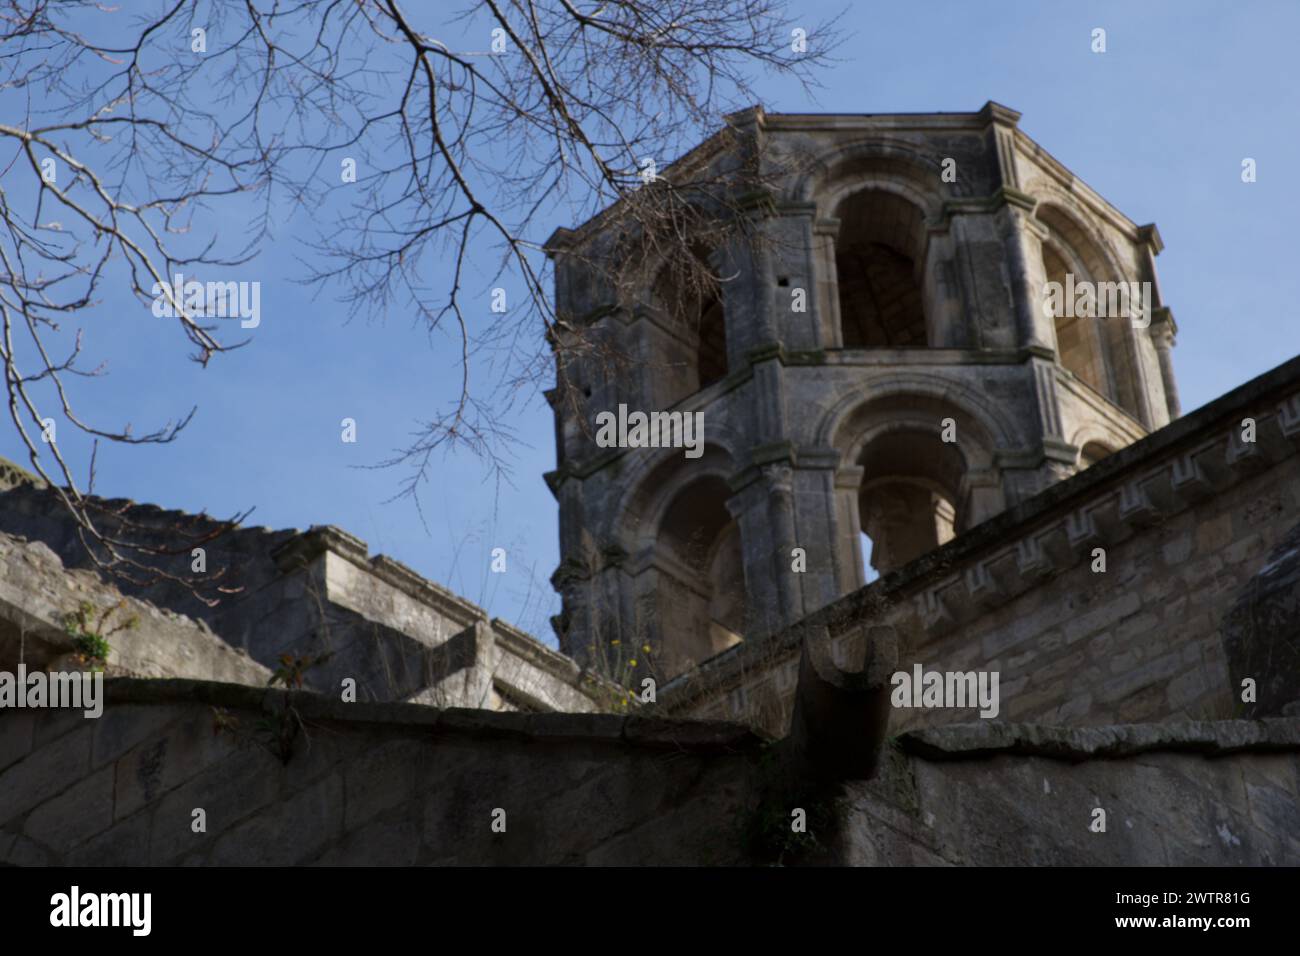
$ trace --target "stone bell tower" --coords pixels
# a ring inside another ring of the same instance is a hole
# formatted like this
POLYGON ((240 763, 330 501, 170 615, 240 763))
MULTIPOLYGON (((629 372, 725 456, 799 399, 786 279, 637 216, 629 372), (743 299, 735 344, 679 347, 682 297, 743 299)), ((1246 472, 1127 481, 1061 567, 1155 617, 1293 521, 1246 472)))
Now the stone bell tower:
POLYGON ((563 650, 581 659, 598 658, 672 677, 735 643, 771 633, 891 570, 1167 423, 1180 414, 1170 358, 1176 327, 1160 296, 1153 262, 1162 245, 1154 225, 1136 226, 1018 128, 1019 113, 991 102, 975 113, 836 115, 768 114, 758 107, 730 116, 725 148, 706 143, 663 173, 667 179, 725 165, 737 142, 758 159, 762 200, 747 205, 752 232, 700 252, 721 281, 715 294, 678 295, 653 261, 632 263, 639 277, 630 294, 593 263, 617 244, 605 214, 550 239, 560 318, 637 358, 615 374, 585 356, 565 357, 569 400, 554 391, 558 466, 546 478, 559 503, 561 564, 552 579, 564 606, 555 622, 563 650), (596 441, 595 416, 622 406, 640 412, 702 413, 704 442, 696 458, 667 447, 604 447, 596 441))

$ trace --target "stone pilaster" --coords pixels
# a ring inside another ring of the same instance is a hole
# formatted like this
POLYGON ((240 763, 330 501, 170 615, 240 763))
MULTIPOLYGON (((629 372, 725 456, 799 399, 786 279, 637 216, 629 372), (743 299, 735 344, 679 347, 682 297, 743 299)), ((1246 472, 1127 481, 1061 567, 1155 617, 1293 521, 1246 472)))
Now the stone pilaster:
POLYGON ((1171 421, 1181 417, 1181 405, 1172 363, 1172 349, 1176 343, 1177 326, 1171 310, 1166 307, 1155 310, 1150 328, 1150 334, 1156 349, 1169 417, 1171 421))

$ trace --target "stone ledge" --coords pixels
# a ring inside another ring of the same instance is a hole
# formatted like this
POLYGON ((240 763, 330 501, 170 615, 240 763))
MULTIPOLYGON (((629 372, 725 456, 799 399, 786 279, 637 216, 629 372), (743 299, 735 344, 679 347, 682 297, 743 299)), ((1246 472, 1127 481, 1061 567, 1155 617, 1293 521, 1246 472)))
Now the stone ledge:
POLYGON ((731 753, 756 751, 767 742, 759 733, 744 725, 716 720, 687 720, 631 715, 622 719, 622 738, 632 745, 689 752, 731 753))
POLYGON ((256 711, 280 711, 290 706, 305 720, 394 725, 432 731, 441 736, 490 737, 547 742, 576 741, 699 754, 732 754, 757 753, 768 741, 745 726, 725 722, 646 717, 634 715, 504 713, 464 708, 440 709, 413 703, 344 702, 315 693, 198 680, 117 678, 104 681, 106 704, 198 704, 256 711))
POLYGON ((62 668, 61 658, 74 650, 74 640, 66 625, 67 615, 85 603, 99 609, 119 607, 118 622, 134 619, 137 625, 113 636, 106 670, 109 675, 156 679, 166 675, 255 683, 266 681, 271 672, 213 632, 206 621, 184 615, 139 598, 124 594, 89 568, 65 567, 60 557, 42 540, 32 540, 0 531, 0 667, 12 668, 22 659, 30 669, 62 668))
POLYGON ((271 551, 270 556, 282 574, 288 574, 307 566, 326 553, 333 553, 380 581, 398 590, 420 603, 439 611, 463 626, 468 626, 477 621, 488 621, 488 614, 483 609, 383 553, 370 558, 366 542, 337 527, 330 525, 316 525, 305 532, 297 533, 271 551))
POLYGON ((537 638, 499 618, 492 618, 489 624, 497 643, 524 661, 564 681, 579 693, 583 693, 580 682, 585 676, 611 690, 617 690, 616 685, 585 670, 573 660, 543 643, 537 638))
POLYGON ((1243 752, 1300 752, 1300 718, 1270 718, 1254 721, 1243 720, 1176 722, 1072 728, 1045 725, 990 722, 963 723, 906 732, 896 740, 904 752, 933 761, 977 759, 998 755, 1035 756, 1072 762, 1096 759, 1114 759, 1161 751, 1204 754, 1214 756, 1243 752))

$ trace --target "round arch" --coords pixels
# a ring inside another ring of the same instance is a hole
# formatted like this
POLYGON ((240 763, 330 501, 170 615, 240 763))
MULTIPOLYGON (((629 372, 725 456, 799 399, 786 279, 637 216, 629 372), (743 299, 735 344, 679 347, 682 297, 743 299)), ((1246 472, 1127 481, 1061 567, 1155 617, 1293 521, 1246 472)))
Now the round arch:
POLYGON ((962 194, 966 184, 943 183, 941 157, 913 143, 877 136, 835 145, 814 157, 809 170, 792 187, 789 199, 813 207, 817 232, 814 270, 826 284, 829 301, 822 314, 819 335, 827 348, 914 348, 955 344, 963 339, 961 320, 955 302, 941 296, 940 263, 951 255, 946 238, 936 240, 935 225, 944 221, 944 202, 962 194))
POLYGON ((1077 464, 1078 470, 1085 470, 1098 462, 1114 453, 1113 449, 1099 442, 1088 442, 1080 448, 1077 464))
POLYGON ((944 199, 964 195, 964 184, 942 182, 942 158, 909 142, 888 138, 875 137, 836 145, 812 158, 809 171, 797 180, 787 197, 796 202, 815 203, 820 216, 828 216, 846 194, 865 188, 875 188, 898 192, 925 210, 930 218, 937 218, 944 199))
POLYGON ((739 525, 726 506, 732 493, 728 481, 734 469, 731 454, 715 444, 707 446, 699 459, 684 460, 679 449, 668 457, 659 456, 651 467, 641 471, 618 511, 618 540, 635 558, 624 570, 629 574, 637 621, 635 632, 636 646, 649 645, 650 671, 660 678, 672 678, 743 639, 747 609, 742 542, 739 525))
POLYGON ((1110 245, 1100 234, 1086 225, 1091 213, 1080 207, 1078 201, 1068 194, 1053 189, 1039 199, 1034 210, 1034 219, 1050 231, 1061 235, 1077 249, 1089 271, 1097 281, 1115 282, 1123 279, 1123 270, 1110 245))
POLYGON ((657 455, 642 455, 626 472, 625 489, 612 513, 616 519, 616 526, 612 530, 613 541, 629 553, 639 553, 652 546, 666 512, 674 498, 687 486, 701 477, 713 477, 726 481, 735 471, 735 458, 729 447, 715 435, 710 435, 699 458, 685 460, 681 449, 661 449, 657 455))
MULTIPOLYGON (((1095 391, 1140 421, 1143 417, 1138 365, 1138 343, 1131 321, 1115 317, 1103 319, 1068 315, 1055 317, 1054 326, 1060 363, 1095 391)), ((1065 273, 1074 273, 1079 279, 1097 283, 1125 282, 1126 276, 1108 243, 1085 224, 1079 213, 1055 197, 1040 201, 1034 217, 1045 228, 1046 236, 1042 241, 1042 260, 1044 276, 1048 282, 1065 282, 1065 273)))
POLYGON ((816 429, 817 442, 820 447, 833 447, 845 451, 854 418, 869 413, 876 405, 886 403, 893 408, 912 406, 945 408, 953 412, 959 428, 965 423, 992 449, 1019 447, 1022 443, 1012 420, 980 391, 962 381, 904 372, 891 374, 887 382, 870 382, 870 391, 855 391, 845 395, 824 414, 816 429))
POLYGON ((1050 239, 1054 239, 1058 245, 1064 245, 1085 268, 1090 278, 1095 281, 1118 281, 1123 278, 1119 262, 1103 238, 1085 226, 1082 215, 1060 197, 1054 195, 1039 201, 1035 208, 1034 218, 1047 229, 1050 239))
POLYGON ((988 398, 967 384, 914 374, 900 374, 888 381, 845 396, 824 414, 817 430, 819 446, 835 448, 841 455, 835 506, 836 547, 842 572, 840 587, 847 591, 867 581, 866 563, 859 547, 861 534, 869 537, 881 564, 890 568, 935 546, 1005 508, 1006 498, 997 452, 1022 445, 1013 426, 988 398))
POLYGON ((1131 438, 1111 428, 1106 427, 1105 423, 1089 422, 1076 429, 1070 439, 1070 444, 1079 449, 1075 466, 1081 470, 1101 459, 1117 452, 1131 443, 1131 438))
POLYGON ((839 226, 834 242, 835 274, 841 344, 846 348, 916 348, 932 344, 927 316, 935 311, 932 303, 928 305, 924 279, 930 240, 923 208, 902 193, 868 186, 845 193, 833 211, 839 226))
POLYGON ((915 422, 899 422, 874 430, 862 444, 856 463, 862 475, 858 491, 859 528, 873 546, 870 555, 863 554, 864 561, 878 573, 889 572, 946 543, 962 528, 961 506, 968 467, 966 458, 957 444, 944 442, 939 431, 915 422))

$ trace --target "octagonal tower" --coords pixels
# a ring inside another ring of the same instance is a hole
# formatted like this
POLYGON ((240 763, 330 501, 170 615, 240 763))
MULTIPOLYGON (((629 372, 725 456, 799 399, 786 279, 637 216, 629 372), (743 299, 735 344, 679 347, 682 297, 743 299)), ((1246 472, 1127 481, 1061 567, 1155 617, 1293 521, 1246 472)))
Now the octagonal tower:
POLYGON ((734 167, 738 148, 757 158, 760 200, 747 203, 750 231, 698 252, 718 281, 715 294, 683 294, 658 262, 619 260, 620 224, 606 212, 576 230, 559 230, 546 245, 556 267, 556 307, 564 323, 631 356, 614 371, 592 353, 562 353, 567 390, 554 389, 558 468, 546 477, 559 503, 561 564, 552 580, 564 603, 555 625, 563 650, 583 661, 603 656, 671 678, 735 643, 769 634, 1166 424, 1180 413, 1170 358, 1176 327, 1160 296, 1153 262, 1162 245, 1154 225, 1136 226, 1021 131, 1017 112, 991 102, 976 113, 837 115, 768 114, 758 107, 730 117, 728 129, 664 172, 665 179, 734 167), (693 455, 666 447, 607 447, 598 424, 622 412, 702 414, 703 440, 693 455))

